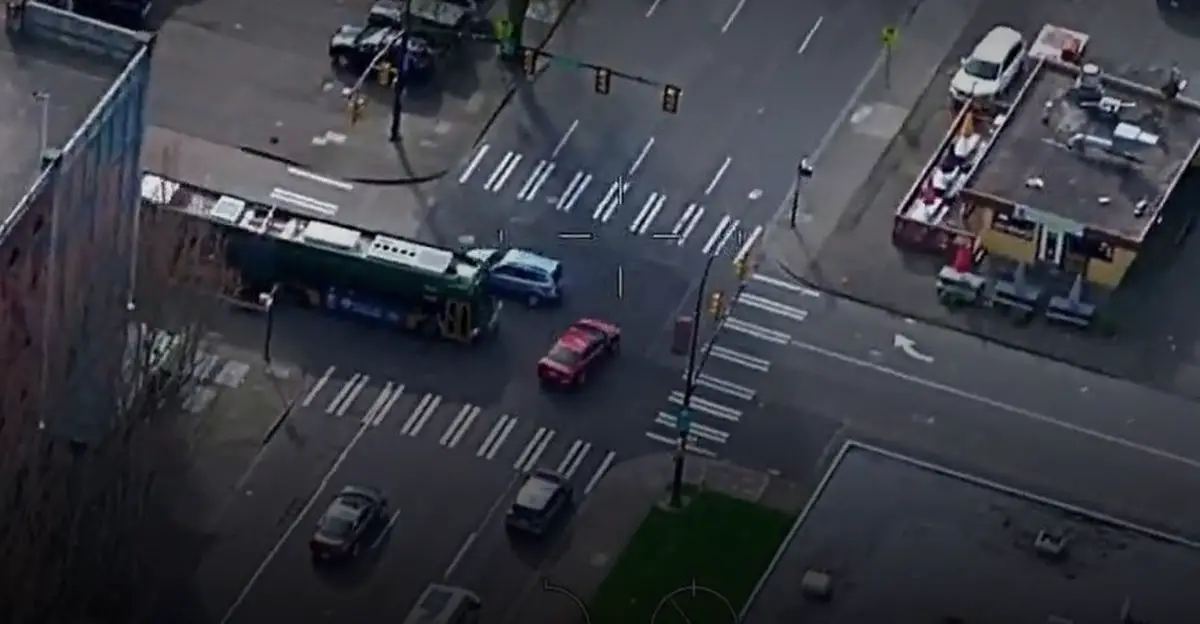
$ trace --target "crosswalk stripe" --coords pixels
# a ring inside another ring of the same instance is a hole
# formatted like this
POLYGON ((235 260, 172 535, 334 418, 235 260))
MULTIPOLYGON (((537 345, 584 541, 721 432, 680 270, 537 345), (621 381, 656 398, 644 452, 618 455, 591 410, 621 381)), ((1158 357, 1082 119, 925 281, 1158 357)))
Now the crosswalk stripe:
POLYGON ((758 371, 763 372, 769 371, 770 367, 770 363, 768 360, 746 354, 718 345, 714 345, 710 348, 709 355, 718 359, 758 371))
MULTIPOLYGON (((676 448, 678 445, 678 438, 673 438, 656 433, 652 431, 646 431, 644 435, 651 440, 676 448)), ((685 447, 688 452, 710 458, 716 458, 717 454, 713 451, 702 447, 692 442, 688 442, 685 447)))
MULTIPOLYGON (((742 413, 741 411, 700 397, 692 396, 688 401, 689 408, 729 422, 735 422, 739 421, 742 413)), ((672 403, 678 405, 684 405, 684 394, 680 391, 673 391, 667 399, 672 403)))
MULTIPOLYGON (((700 423, 692 422, 687 433, 709 441, 723 444, 728 440, 729 436, 727 432, 700 423)), ((667 427, 673 430, 677 430, 678 425, 676 416, 663 412, 659 412, 654 422, 659 425, 667 427)))
POLYGON ((788 305, 750 293, 744 292, 740 292, 736 299, 737 302, 773 314, 799 322, 804 321, 807 317, 808 311, 788 305))
POLYGON ((459 184, 465 184, 470 178, 484 157, 488 152, 491 147, 487 144, 482 144, 477 150, 475 154, 463 171, 458 180, 459 184))
POLYGON ((755 273, 750 276, 752 280, 786 290, 795 293, 810 297, 818 298, 822 295, 819 291, 799 284, 779 279, 759 273, 755 273))
POLYGON ((760 339, 771 343, 785 345, 791 343, 791 336, 783 332, 740 320, 734 317, 726 317, 722 324, 724 328, 760 339))
MULTIPOLYGON (((718 378, 708 374, 703 373, 696 377, 695 382, 697 386, 707 388, 730 395, 743 400, 752 401, 756 395, 756 391, 752 388, 718 378)), ((688 374, 684 373, 683 377, 686 380, 688 374)))

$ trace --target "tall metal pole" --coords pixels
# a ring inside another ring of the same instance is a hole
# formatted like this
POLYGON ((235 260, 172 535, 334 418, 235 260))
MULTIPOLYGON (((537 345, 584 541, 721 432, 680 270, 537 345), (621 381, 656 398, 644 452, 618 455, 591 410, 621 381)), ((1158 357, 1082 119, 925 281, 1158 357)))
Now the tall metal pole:
POLYGON ((42 165, 48 149, 49 104, 50 98, 49 93, 40 91, 35 91, 32 95, 39 107, 38 148, 37 160, 38 164, 37 175, 41 175, 42 165))
POLYGON ((405 0, 402 21, 402 31, 399 43, 400 49, 399 56, 393 65, 396 69, 396 76, 393 82, 392 99, 392 113, 390 122, 389 137, 390 141, 394 143, 400 141, 402 106, 402 98, 406 76, 408 72, 409 42, 412 23, 411 16, 411 0, 405 0))
POLYGON ((712 254, 706 261, 697 291, 684 388, 680 415, 677 417, 678 443, 674 460, 674 468, 670 501, 671 507, 680 507, 682 503, 682 488, 687 449, 688 428, 683 425, 691 421, 684 417, 690 415, 691 400, 695 391, 697 374, 696 367, 697 355, 699 347, 699 328, 706 291, 706 284, 716 257, 712 254))
POLYGON ((271 363, 271 347, 273 334, 274 314, 275 307, 274 306, 278 288, 275 284, 269 292, 260 294, 259 298, 260 304, 265 307, 266 317, 266 324, 263 341, 262 350, 262 355, 265 363, 269 366, 271 363))

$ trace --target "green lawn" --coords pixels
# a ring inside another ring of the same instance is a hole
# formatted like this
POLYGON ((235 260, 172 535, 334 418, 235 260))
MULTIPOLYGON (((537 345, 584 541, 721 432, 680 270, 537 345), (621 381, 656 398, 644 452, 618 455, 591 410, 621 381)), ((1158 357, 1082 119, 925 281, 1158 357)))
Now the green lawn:
MULTIPOLYGON (((740 611, 751 591, 794 521, 793 516, 720 494, 702 491, 696 493, 683 511, 671 512, 656 508, 652 509, 620 556, 589 606, 593 624, 647 624, 665 596, 676 590, 695 585, 722 594, 735 612, 740 611)), ((702 590, 678 592, 660 609, 654 624, 728 624, 733 621, 725 602, 710 592, 702 590)))

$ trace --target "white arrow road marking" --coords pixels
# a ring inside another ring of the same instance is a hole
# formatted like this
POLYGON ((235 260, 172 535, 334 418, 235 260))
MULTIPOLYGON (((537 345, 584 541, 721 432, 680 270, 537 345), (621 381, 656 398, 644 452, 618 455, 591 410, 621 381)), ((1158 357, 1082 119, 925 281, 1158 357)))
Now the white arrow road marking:
POLYGON ((900 334, 896 334, 893 343, 894 348, 898 349, 906 355, 912 358, 925 363, 930 363, 934 362, 934 357, 918 350, 915 341, 907 337, 900 334))

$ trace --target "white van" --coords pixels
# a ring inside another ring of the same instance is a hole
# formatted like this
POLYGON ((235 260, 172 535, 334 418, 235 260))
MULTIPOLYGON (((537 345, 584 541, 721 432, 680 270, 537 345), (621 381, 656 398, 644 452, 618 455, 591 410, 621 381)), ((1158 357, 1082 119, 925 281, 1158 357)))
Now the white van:
POLYGON ((482 603, 478 596, 469 590, 459 587, 431 583, 422 593, 404 621, 404 624, 478 624, 482 603))
POLYGON ((1021 61, 1026 45, 1021 33, 1007 26, 996 26, 975 47, 970 56, 963 58, 960 67, 952 79, 950 86, 951 97, 956 101, 961 102, 971 99, 990 99, 998 96, 1007 90, 1020 70, 1021 61))

